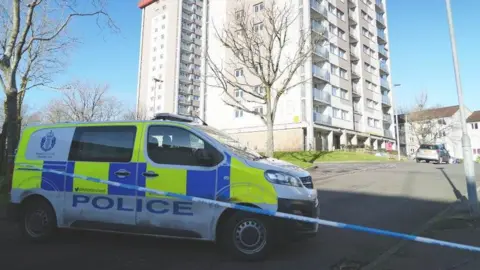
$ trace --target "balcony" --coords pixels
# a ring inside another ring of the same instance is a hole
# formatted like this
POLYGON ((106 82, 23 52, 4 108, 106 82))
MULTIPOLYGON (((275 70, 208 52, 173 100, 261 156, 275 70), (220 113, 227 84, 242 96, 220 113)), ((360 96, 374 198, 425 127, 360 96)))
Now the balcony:
POLYGON ((382 88, 387 89, 385 90, 390 90, 390 87, 388 82, 387 79, 383 78, 381 78, 381 83, 380 83, 382 88))
POLYGON ((185 98, 181 98, 180 100, 179 98, 179 104, 185 105, 189 106, 187 105, 191 105, 192 101, 189 100, 185 98))
POLYGON ((381 28, 386 28, 386 23, 384 18, 383 15, 377 14, 376 13, 376 17, 377 25, 381 28))
POLYGON ((351 65, 351 78, 354 79, 359 79, 360 77, 360 72, 358 67, 353 65, 351 65))
POLYGON ((354 113, 358 114, 362 114, 362 109, 361 111, 360 105, 355 105, 354 103, 353 109, 354 113))
POLYGON ((354 125, 354 129, 357 131, 364 131, 363 129, 363 125, 361 123, 357 122, 355 122, 354 125))
POLYGON ((313 20, 312 21, 312 26, 311 24, 312 30, 313 32, 323 38, 328 38, 328 27, 321 23, 317 21, 313 20))
POLYGON ((199 107, 200 103, 200 101, 198 100, 192 100, 192 105, 198 107, 199 107))
POLYGON ((324 68, 321 68, 315 65, 313 65, 312 68, 312 74, 314 78, 320 79, 327 82, 330 82, 330 74, 328 70, 324 68))
POLYGON ((326 125, 332 125, 332 120, 331 116, 324 114, 315 112, 313 116, 315 124, 326 125))
POLYGON ((389 114, 383 114, 383 121, 388 123, 392 123, 392 116, 389 114))
POLYGON ((385 10, 384 4, 382 0, 376 0, 375 5, 375 9, 376 7, 377 12, 384 12, 385 10))
POLYGON ((195 22, 194 21, 191 15, 192 14, 188 14, 184 12, 182 12, 182 19, 183 19, 191 23, 195 22))
POLYGON ((350 40, 349 38, 350 44, 354 44, 358 42, 357 33, 356 29, 354 29, 350 28, 349 30, 349 34, 350 40))
POLYGON ((331 95, 327 92, 319 89, 313 88, 313 96, 314 100, 322 103, 330 105, 331 103, 331 95))
POLYGON ((181 61, 187 63, 191 63, 192 61, 190 57, 185 55, 181 55, 181 61))
POLYGON ((194 40, 192 37, 185 34, 182 34, 181 38, 183 38, 181 39, 187 43, 192 43, 194 40))
POLYGON ((388 96, 382 95, 382 104, 384 105, 391 106, 390 98, 388 96))
POLYGON ((181 49, 190 53, 194 51, 193 50, 191 46, 189 46, 182 44, 181 47, 181 49))
POLYGON ((350 54, 351 58, 350 56, 351 61, 354 61, 355 62, 359 60, 359 58, 356 52, 356 51, 355 47, 351 46, 350 47, 350 54))
POLYGON ((195 5, 190 5, 186 3, 183 3, 182 6, 184 12, 188 14, 192 14, 193 12, 193 6, 195 5))
POLYGON ((327 47, 323 46, 316 46, 316 47, 313 53, 314 57, 318 58, 316 60, 324 61, 328 61, 329 59, 329 51, 327 47))
POLYGON ((386 36, 384 32, 380 30, 379 31, 378 29, 377 34, 378 43, 382 45, 387 43, 386 36))
POLYGON ((393 138, 392 132, 389 130, 384 130, 384 136, 389 138, 393 138))
POLYGON ((388 59, 388 53, 384 46, 379 46, 378 48, 378 52, 380 56, 388 59))
POLYGON ((310 13, 312 14, 312 18, 317 19, 325 18, 326 20, 328 17, 328 11, 324 1, 320 1, 312 0, 310 2, 311 9, 315 12, 310 13))
POLYGON ((349 25, 357 25, 357 19, 355 17, 355 13, 349 12, 348 16, 349 20, 348 23, 349 21, 349 25))
POLYGON ((380 71, 386 74, 389 74, 389 69, 388 65, 384 62, 381 61, 380 64, 380 71))
POLYGON ((356 5, 355 0, 348 0, 348 6, 351 7, 356 7, 356 5))
POLYGON ((357 98, 361 96, 361 90, 359 86, 355 84, 352 84, 352 91, 354 99, 356 96, 357 98))
POLYGON ((187 87, 181 86, 179 88, 180 93, 185 94, 191 94, 191 90, 187 87))
POLYGON ((185 24, 182 24, 182 30, 183 30, 189 33, 193 33, 194 31, 194 29, 192 27, 185 24))
POLYGON ((181 81, 184 83, 190 83, 190 81, 188 77, 188 76, 183 75, 179 75, 180 82, 181 81))

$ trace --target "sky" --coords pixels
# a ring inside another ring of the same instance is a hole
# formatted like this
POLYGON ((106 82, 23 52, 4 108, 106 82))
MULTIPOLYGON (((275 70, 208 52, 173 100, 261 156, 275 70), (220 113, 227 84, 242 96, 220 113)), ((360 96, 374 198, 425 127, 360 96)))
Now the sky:
MULTIPOLYGON (((392 82, 401 86, 395 88, 395 101, 401 106, 408 106, 415 103, 415 98, 422 91, 427 91, 430 105, 454 105, 458 104, 445 2, 444 0, 387 0, 387 10, 389 33, 389 44, 392 82)), ((141 11, 137 6, 137 0, 114 0, 109 3, 109 13, 120 29, 120 33, 113 33, 107 29, 100 29, 94 20, 84 19, 76 20, 71 26, 70 31, 82 41, 71 52, 67 69, 55 78, 56 84, 60 85, 76 79, 83 80, 93 83, 104 83, 110 86, 110 94, 114 95, 126 106, 131 108, 135 106, 138 72, 141 19, 141 11)), ((480 7, 480 0, 452 0, 452 8, 465 104, 471 110, 480 110, 480 75, 480 20, 478 14, 480 7)), ((59 94, 51 90, 36 89, 28 93, 26 101, 32 109, 39 110, 59 94)))

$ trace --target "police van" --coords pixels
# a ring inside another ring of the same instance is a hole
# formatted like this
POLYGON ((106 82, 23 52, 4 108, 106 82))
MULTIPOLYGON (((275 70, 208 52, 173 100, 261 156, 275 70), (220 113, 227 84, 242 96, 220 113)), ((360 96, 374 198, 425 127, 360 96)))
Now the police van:
POLYGON ((88 123, 70 123, 30 126, 23 131, 16 154, 10 185, 10 203, 8 209, 9 219, 18 222, 23 236, 32 241, 43 241, 52 237, 58 228, 89 230, 214 241, 237 258, 251 260, 264 258, 272 246, 285 240, 311 237, 317 235, 318 225, 276 218, 199 202, 186 201, 146 191, 142 191, 86 180, 82 176, 189 196, 311 217, 319 217, 319 208, 316 189, 308 172, 292 164, 265 157, 249 149, 228 135, 209 126, 184 117, 168 114, 160 114, 150 121, 88 123))

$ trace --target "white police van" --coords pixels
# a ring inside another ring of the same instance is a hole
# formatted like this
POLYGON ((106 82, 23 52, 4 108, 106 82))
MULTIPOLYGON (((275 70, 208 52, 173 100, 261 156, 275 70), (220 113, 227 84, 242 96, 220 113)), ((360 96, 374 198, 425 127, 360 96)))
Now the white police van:
POLYGON ((308 172, 292 164, 263 156, 249 149, 228 135, 204 124, 193 123, 192 119, 169 114, 158 114, 155 119, 148 121, 90 123, 68 123, 30 126, 23 131, 16 156, 10 184, 10 202, 7 213, 11 220, 19 222, 22 234, 29 239, 36 241, 48 240, 58 228, 90 230, 215 241, 238 258, 251 260, 264 258, 272 246, 284 240, 316 236, 318 225, 283 219, 220 206, 160 195, 150 191, 157 190, 185 196, 225 202, 272 211, 282 212, 311 217, 319 217, 319 208, 316 189, 308 172), (95 179, 111 181, 114 185, 96 182, 95 179), (133 189, 123 188, 129 185, 137 188, 133 189))

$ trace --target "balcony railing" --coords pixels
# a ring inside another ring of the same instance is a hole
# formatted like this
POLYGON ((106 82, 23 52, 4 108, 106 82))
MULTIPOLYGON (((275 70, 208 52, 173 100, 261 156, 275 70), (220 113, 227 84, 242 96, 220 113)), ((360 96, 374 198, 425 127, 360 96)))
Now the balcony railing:
POLYGON ((378 51, 379 53, 386 57, 388 56, 387 50, 382 46, 379 46, 378 51))
POLYGON ((376 17, 377 21, 381 23, 383 25, 385 25, 385 20, 383 16, 379 14, 377 14, 376 17))
POLYGON ((312 72, 314 77, 321 79, 328 82, 330 81, 330 74, 328 70, 324 68, 321 68, 315 65, 313 65, 312 68, 312 72))
POLYGON ((380 62, 380 70, 385 72, 387 73, 389 72, 389 68, 387 64, 384 62, 380 62))
POLYGON ((360 95, 360 87, 357 85, 352 85, 352 92, 355 94, 360 95))
POLYGON ((390 105, 391 104, 390 99, 388 96, 382 95, 382 103, 388 105, 390 105))
POLYGON ((317 21, 313 20, 312 21, 312 31, 313 31, 325 37, 328 37, 328 27, 323 24, 317 21))
POLYGON ((331 102, 331 95, 327 92, 319 89, 313 88, 313 92, 314 100, 328 104, 332 103, 331 102))
POLYGON ((361 113, 361 109, 360 105, 354 105, 353 108, 354 112, 361 113))
POLYGON ((327 7, 323 4, 315 0, 311 0, 311 8, 315 11, 320 14, 324 17, 327 17, 328 15, 327 7))
POLYGON ((386 36, 384 32, 380 30, 378 30, 377 33, 378 39, 379 37, 382 41, 386 42, 386 36))
POLYGON ((382 0, 376 0, 376 3, 375 3, 377 7, 381 9, 382 10, 384 10, 384 4, 382 0))
POLYGON ((315 51, 314 49, 314 54, 328 60, 329 58, 329 49, 324 46, 316 46, 315 51))
POLYGON ((383 114, 383 120, 388 123, 391 123, 392 121, 392 116, 389 114, 383 114))
POLYGON ((331 116, 324 114, 315 112, 314 115, 314 121, 316 124, 331 125, 332 125, 332 120, 331 116))
POLYGON ((387 80, 388 79, 382 78, 381 79, 381 87, 382 87, 389 90, 390 88, 389 84, 387 80))
POLYGON ((389 130, 384 130, 384 136, 389 138, 393 138, 392 132, 389 130))

